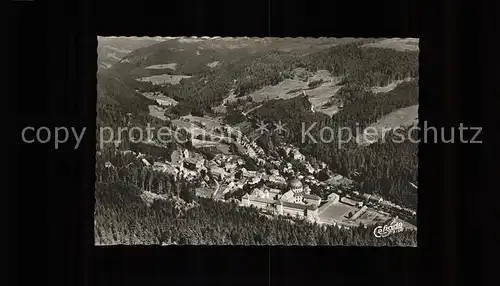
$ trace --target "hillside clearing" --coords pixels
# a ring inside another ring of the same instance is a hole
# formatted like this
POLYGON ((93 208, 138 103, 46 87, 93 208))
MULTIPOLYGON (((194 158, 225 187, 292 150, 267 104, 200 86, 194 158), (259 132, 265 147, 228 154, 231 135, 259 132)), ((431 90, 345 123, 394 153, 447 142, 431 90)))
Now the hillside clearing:
POLYGON ((392 39, 387 39, 381 40, 377 42, 363 45, 361 47, 381 48, 392 49, 396 50, 397 51, 419 51, 419 41, 418 39, 410 38, 403 39, 397 38, 390 38, 392 39))
POLYGON ((332 110, 336 109, 339 110, 335 106, 324 109, 322 109, 322 106, 329 102, 330 99, 340 90, 342 86, 337 86, 335 81, 333 84, 325 84, 321 85, 316 88, 312 89, 306 91, 308 98, 315 112, 322 112, 325 110, 332 110))
POLYGON ((164 112, 165 114, 165 109, 161 107, 155 105, 152 105, 148 106, 149 110, 149 114, 152 116, 164 121, 166 121, 167 117, 166 119, 164 112))
MULTIPOLYGON (((384 134, 391 130, 402 127, 407 127, 418 123, 418 105, 413 105, 413 106, 402 108, 388 114, 384 116, 376 122, 368 126, 372 129, 374 128, 377 132, 371 131, 365 136, 362 134, 358 134, 357 141, 359 145, 368 145, 377 141, 381 136, 384 141, 384 134)), ((362 133, 366 132, 366 130, 362 133)))
POLYGON ((332 105, 334 106, 326 107, 320 107, 317 109, 316 110, 313 106, 313 111, 316 112, 320 112, 330 117, 331 117, 335 114, 339 112, 340 108, 338 106, 332 105))
POLYGON ((176 70, 176 68, 178 64, 176 63, 170 63, 166 64, 162 64, 152 65, 144 68, 147 69, 165 69, 176 70))
POLYGON ((109 58, 119 61, 122 59, 118 57, 117 57, 115 53, 108 53, 107 56, 109 58))
POLYGON ((178 119, 172 120, 172 124, 174 125, 179 129, 184 129, 194 137, 199 135, 206 136, 210 136, 216 138, 220 141, 223 139, 231 140, 231 139, 221 135, 213 133, 211 130, 212 127, 218 127, 223 126, 216 121, 210 120, 203 118, 201 118, 205 121, 197 120, 190 121, 185 118, 178 119))
MULTIPOLYGON (((175 100, 162 94, 161 92, 145 92, 140 94, 149 99, 154 100, 160 105, 163 106, 174 106, 178 104, 179 103, 175 100)), ((141 93, 138 91, 137 91, 137 92, 141 93)))
POLYGON ((108 63, 102 62, 100 63, 101 67, 105 68, 109 68, 113 65, 108 63))
POLYGON ((211 68, 215 68, 217 65, 218 67, 219 61, 214 61, 207 64, 207 66, 211 68))
POLYGON ((384 215, 377 211, 369 208, 364 213, 359 216, 356 220, 357 221, 364 225, 371 225, 376 224, 383 223, 390 219, 392 217, 385 215, 384 215))
POLYGON ((332 77, 328 71, 324 70, 319 70, 314 73, 309 72, 302 68, 294 69, 294 79, 286 79, 276 85, 266 86, 245 96, 240 97, 236 97, 233 91, 229 95, 223 102, 235 102, 239 100, 244 100, 251 96, 253 101, 258 103, 272 100, 283 99, 285 100, 294 98, 300 95, 306 94, 311 105, 312 112, 320 112, 330 116, 338 112, 339 108, 334 105, 322 107, 343 87, 339 84, 342 78, 340 77, 332 77), (311 88, 309 85, 313 83, 317 83, 317 87, 311 88))
POLYGON ((392 91, 394 89, 400 84, 404 82, 408 82, 414 79, 410 77, 409 77, 403 80, 396 80, 391 82, 385 86, 375 86, 371 88, 371 91, 376 94, 379 93, 384 93, 392 91))
POLYGON ((336 202, 336 203, 325 205, 324 208, 320 207, 319 214, 319 218, 322 223, 331 224, 336 223, 340 223, 344 224, 347 220, 346 215, 350 213, 355 213, 358 209, 358 208, 345 204, 341 202, 336 202))
POLYGON ((145 82, 149 82, 153 84, 154 85, 161 85, 170 84, 175 85, 179 84, 182 79, 192 78, 190 77, 192 76, 181 75, 177 75, 163 74, 161 75, 157 75, 146 77, 136 79, 136 80, 145 82))
POLYGON ((132 51, 130 50, 122 49, 108 45, 107 45, 104 47, 112 50, 116 52, 123 53, 129 53, 132 51))
POLYGON ((219 128, 223 126, 219 118, 202 117, 190 115, 187 115, 180 118, 187 120, 190 122, 197 122, 204 126, 206 129, 210 130, 214 128, 219 128))

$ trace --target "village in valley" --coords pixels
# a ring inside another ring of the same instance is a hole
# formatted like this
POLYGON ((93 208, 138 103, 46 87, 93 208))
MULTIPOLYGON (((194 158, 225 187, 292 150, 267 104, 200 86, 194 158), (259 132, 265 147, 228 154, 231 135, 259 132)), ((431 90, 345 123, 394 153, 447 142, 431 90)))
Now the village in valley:
MULTIPOLYGON (((142 154, 134 154, 142 160, 143 164, 155 170, 198 185, 195 191, 196 196, 221 201, 238 203, 242 207, 254 207, 259 209, 263 215, 272 216, 279 215, 305 219, 313 223, 333 225, 343 228, 388 224, 400 221, 406 229, 416 229, 416 211, 395 204, 377 195, 364 194, 356 190, 356 181, 333 172, 325 163, 312 158, 308 158, 292 145, 284 144, 277 148, 279 157, 274 157, 266 153, 255 141, 250 139, 236 128, 218 122, 216 118, 189 116, 167 121, 174 130, 184 129, 190 139, 170 155, 170 160, 149 162, 142 154), (205 154, 208 148, 212 153, 210 160, 205 154)), ((153 138, 140 144, 149 144, 161 148, 162 144, 153 138)), ((158 194, 149 194, 158 198, 158 194)))
POLYGON ((409 140, 395 143, 397 128, 411 135, 418 120, 418 39, 294 38, 244 38, 174 37, 159 39, 132 39, 99 37, 98 80, 96 191, 95 231, 97 244, 204 244, 213 245, 416 245, 418 145, 409 140), (356 136, 341 147, 339 141, 304 142, 304 130, 311 130, 310 135, 322 140, 323 128, 338 131, 346 128, 359 134, 369 128, 384 132, 393 130, 381 136, 356 136), (117 49, 129 51, 115 58, 117 49))

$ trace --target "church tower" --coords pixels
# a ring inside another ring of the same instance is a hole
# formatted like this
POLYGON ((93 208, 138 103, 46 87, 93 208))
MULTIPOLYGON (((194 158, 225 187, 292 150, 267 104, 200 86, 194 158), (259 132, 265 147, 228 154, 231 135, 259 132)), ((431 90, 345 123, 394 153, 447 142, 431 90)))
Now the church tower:
POLYGON ((302 203, 303 201, 304 190, 303 187, 302 183, 296 178, 295 178, 291 180, 288 185, 289 189, 293 194, 293 202, 296 203, 302 203))

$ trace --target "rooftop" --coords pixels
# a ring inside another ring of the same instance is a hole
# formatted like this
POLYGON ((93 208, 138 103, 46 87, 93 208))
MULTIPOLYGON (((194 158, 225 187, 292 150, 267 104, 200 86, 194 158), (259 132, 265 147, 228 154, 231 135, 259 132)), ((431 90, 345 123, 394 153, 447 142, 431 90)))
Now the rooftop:
POLYGON ((340 200, 340 201, 350 205, 355 205, 359 202, 346 197, 342 197, 340 200))
POLYGON ((285 207, 293 208, 303 210, 307 209, 310 210, 316 210, 317 208, 317 206, 313 205, 308 205, 293 203, 288 202, 284 201, 282 201, 282 205, 285 207))
POLYGON ((304 194, 303 196, 305 199, 320 200, 321 198, 319 196, 315 195, 308 194, 304 194))
POLYGON ((272 204, 274 203, 279 204, 279 201, 271 199, 268 199, 260 197, 251 197, 250 200, 256 202, 267 203, 272 204))

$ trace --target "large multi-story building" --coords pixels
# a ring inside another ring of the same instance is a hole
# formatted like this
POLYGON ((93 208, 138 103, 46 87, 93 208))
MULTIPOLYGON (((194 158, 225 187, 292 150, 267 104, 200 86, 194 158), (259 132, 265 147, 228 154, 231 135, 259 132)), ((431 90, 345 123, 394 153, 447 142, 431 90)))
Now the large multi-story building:
POLYGON ((288 184, 288 191, 281 195, 279 191, 280 190, 267 188, 263 190, 256 190, 251 194, 245 194, 242 198, 242 206, 253 206, 273 212, 280 215, 287 215, 303 217, 315 222, 318 218, 318 207, 321 202, 321 198, 317 196, 305 193, 301 182, 297 179, 292 179, 288 184))

